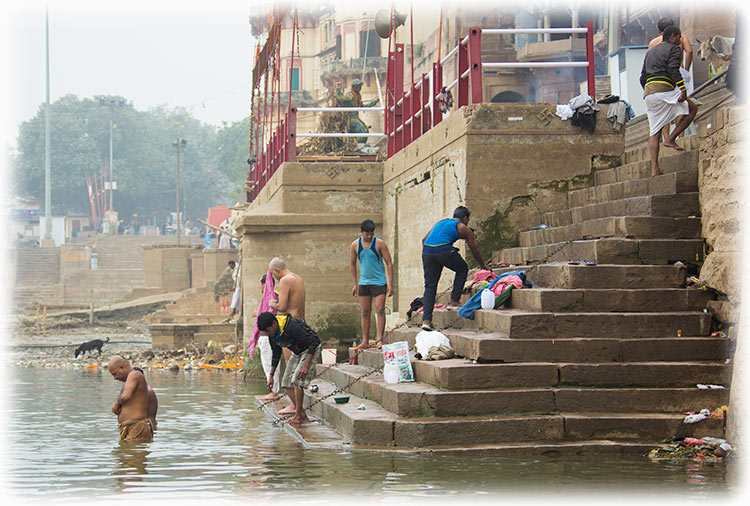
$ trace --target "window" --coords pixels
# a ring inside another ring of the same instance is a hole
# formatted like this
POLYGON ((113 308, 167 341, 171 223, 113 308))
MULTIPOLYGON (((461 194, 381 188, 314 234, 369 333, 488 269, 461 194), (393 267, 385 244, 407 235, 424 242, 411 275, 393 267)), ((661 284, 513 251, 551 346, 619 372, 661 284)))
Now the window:
POLYGON ((293 68, 292 70, 291 81, 291 90, 294 91, 298 91, 300 88, 300 83, 299 79, 300 75, 300 69, 298 68, 293 68))
POLYGON ((376 57, 380 56, 380 39, 374 29, 369 31, 360 31, 360 57, 376 57), (365 52, 365 47, 366 49, 366 55, 365 52))

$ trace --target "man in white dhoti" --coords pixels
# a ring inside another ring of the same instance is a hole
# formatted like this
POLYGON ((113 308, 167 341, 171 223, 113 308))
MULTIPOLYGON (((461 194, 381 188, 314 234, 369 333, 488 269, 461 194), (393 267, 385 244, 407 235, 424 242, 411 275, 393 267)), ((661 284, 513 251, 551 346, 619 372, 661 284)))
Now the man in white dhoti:
MULTIPOLYGON (((682 52, 680 71, 682 77, 687 91, 688 96, 691 96, 694 90, 693 79, 693 69, 692 65, 693 57, 693 50, 690 41, 683 33, 678 44, 682 52)), ((658 36, 649 41, 648 50, 663 42, 663 33, 667 26, 675 25, 675 22, 670 18, 661 18, 657 25, 658 36)), ((664 141, 668 138, 670 131, 669 124, 662 129, 664 141)), ((684 135, 691 135, 696 133, 694 125, 690 125, 684 135)), ((696 105, 701 103, 693 100, 696 105)))
POLYGON ((662 42, 648 51, 645 57, 641 74, 640 82, 644 90, 644 96, 650 128, 649 149, 651 159, 652 177, 662 174, 658 161, 661 139, 661 129, 677 118, 675 129, 664 139, 664 145, 679 151, 684 150, 674 141, 692 122, 697 112, 697 106, 687 96, 687 90, 680 71, 682 52, 680 48, 681 30, 672 24, 664 29, 662 42))

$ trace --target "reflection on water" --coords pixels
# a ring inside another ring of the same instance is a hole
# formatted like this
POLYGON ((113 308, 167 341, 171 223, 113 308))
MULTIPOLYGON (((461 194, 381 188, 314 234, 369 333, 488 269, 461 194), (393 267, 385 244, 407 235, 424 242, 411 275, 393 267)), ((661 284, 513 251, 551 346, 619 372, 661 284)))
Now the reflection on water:
POLYGON ((159 399, 158 429, 152 443, 119 443, 116 418, 109 410, 122 385, 101 371, 17 368, 12 371, 8 455, 12 491, 27 498, 71 500, 78 497, 101 498, 126 492, 147 499, 281 497, 294 500, 315 496, 352 494, 373 497, 407 496, 426 498, 456 494, 480 496, 504 491, 553 493, 560 492, 663 491, 705 498, 727 489, 726 465, 651 463, 643 457, 500 457, 487 453, 400 454, 353 451, 306 450, 253 407, 252 396, 265 390, 261 383, 243 384, 239 375, 217 372, 145 372, 159 399))

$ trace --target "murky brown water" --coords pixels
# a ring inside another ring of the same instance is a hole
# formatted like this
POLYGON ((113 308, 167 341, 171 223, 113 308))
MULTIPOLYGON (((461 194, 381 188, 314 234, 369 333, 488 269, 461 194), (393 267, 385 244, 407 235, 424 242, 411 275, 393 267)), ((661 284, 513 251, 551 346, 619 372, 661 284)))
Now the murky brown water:
POLYGON ((283 498, 289 500, 349 496, 382 500, 410 497, 416 499, 450 496, 488 498, 499 493, 554 493, 577 494, 583 491, 610 494, 614 491, 649 493, 667 492, 672 497, 695 498, 721 497, 728 488, 728 465, 650 463, 646 458, 584 457, 500 457, 485 453, 396 454, 349 451, 306 450, 253 406, 252 396, 265 390, 260 383, 244 384, 235 373, 193 371, 174 373, 147 370, 147 378, 159 396, 159 428, 152 444, 119 445, 115 418, 109 410, 121 387, 106 371, 12 367, 9 373, 7 464, 9 469, 6 479, 15 495, 34 500, 98 500, 115 497, 139 500, 283 498))

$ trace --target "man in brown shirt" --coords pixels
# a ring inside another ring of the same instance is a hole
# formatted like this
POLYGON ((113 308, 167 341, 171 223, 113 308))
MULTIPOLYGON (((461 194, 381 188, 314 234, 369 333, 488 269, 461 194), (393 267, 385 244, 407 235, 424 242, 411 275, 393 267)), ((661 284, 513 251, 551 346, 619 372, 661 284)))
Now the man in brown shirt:
POLYGON ((148 387, 143 374, 133 369, 127 360, 120 356, 114 356, 108 364, 108 369, 113 378, 126 383, 112 408, 112 412, 118 416, 118 426, 120 430, 120 441, 137 442, 149 442, 153 440, 153 426, 148 414, 149 400, 148 387))

